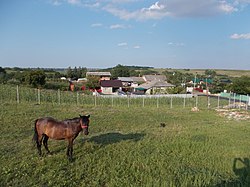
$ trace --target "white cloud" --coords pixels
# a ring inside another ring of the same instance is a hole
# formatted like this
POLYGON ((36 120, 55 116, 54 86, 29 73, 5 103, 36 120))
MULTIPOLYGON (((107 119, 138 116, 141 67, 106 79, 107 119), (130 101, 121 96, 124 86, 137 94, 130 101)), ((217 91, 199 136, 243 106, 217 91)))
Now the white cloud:
POLYGON ((236 33, 232 35, 229 37, 232 39, 250 39, 250 33, 242 34, 236 34, 236 33))
POLYGON ((125 25, 117 24, 113 25, 112 25, 108 28, 113 29, 123 29, 127 28, 125 25))
POLYGON ((147 6, 144 4, 148 4, 148 1, 138 0, 51 0, 55 5, 59 5, 65 2, 69 4, 87 8, 93 8, 108 12, 111 14, 124 20, 129 20, 133 19, 138 20, 161 19, 165 17, 201 17, 214 16, 222 14, 228 14, 236 12, 242 9, 250 4, 250 0, 160 0, 156 0, 152 3, 147 6))
POLYGON ((94 23, 90 26, 93 27, 102 27, 104 25, 101 23, 94 23))
MULTIPOLYGON (((150 6, 139 9, 133 11, 129 11, 129 10, 116 7, 114 4, 110 4, 104 7, 104 10, 116 16, 126 20, 133 19, 139 20, 156 19, 160 19, 166 17, 196 17, 215 16, 213 15, 232 13, 238 11, 237 6, 243 2, 238 2, 238 4, 232 3, 228 0, 229 1, 223 0, 167 0, 169 1, 163 0, 159 0, 154 3, 150 6)), ((246 3, 250 3, 250 1, 243 1, 246 3)))
POLYGON ((116 45, 120 47, 121 47, 129 45, 125 42, 123 42, 116 45))
POLYGON ((52 4, 56 6, 60 6, 62 3, 59 1, 53 1, 52 4))
POLYGON ((132 48, 136 49, 140 49, 142 47, 138 45, 136 45, 132 48))
POLYGON ((182 42, 169 42, 168 44, 169 46, 178 47, 183 47, 186 45, 182 42))
POLYGON ((81 5, 82 4, 81 0, 67 0, 67 4, 68 3, 72 5, 81 5))

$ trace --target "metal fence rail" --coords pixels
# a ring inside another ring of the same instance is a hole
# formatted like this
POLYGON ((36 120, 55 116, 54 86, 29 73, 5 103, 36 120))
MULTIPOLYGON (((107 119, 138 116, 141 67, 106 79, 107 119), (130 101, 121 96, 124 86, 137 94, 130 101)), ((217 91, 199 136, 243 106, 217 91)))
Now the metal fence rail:
POLYGON ((231 108, 248 109, 249 97, 246 98, 242 96, 238 97, 228 97, 217 95, 204 95, 182 94, 154 95, 130 95, 126 96, 114 95, 100 95, 98 96, 86 95, 82 92, 75 92, 55 90, 35 89, 19 86, 3 85, 3 83, 0 87, 0 99, 1 103, 29 103, 33 103, 40 104, 49 103, 59 105, 67 104, 68 105, 88 105, 97 107, 98 106, 105 106, 112 107, 116 106, 121 107, 153 107, 180 108, 190 108, 194 107, 201 108, 231 108))

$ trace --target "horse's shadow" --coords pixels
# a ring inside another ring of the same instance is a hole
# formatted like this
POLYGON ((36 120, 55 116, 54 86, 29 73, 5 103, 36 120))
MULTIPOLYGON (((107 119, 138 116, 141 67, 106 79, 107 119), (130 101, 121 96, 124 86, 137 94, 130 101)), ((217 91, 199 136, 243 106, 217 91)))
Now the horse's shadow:
POLYGON ((236 176, 237 174, 238 179, 243 186, 249 186, 250 184, 250 162, 249 158, 235 158, 233 162, 233 170, 235 174, 236 176), (236 167, 237 163, 241 163, 242 167, 236 167))
POLYGON ((105 146, 111 144, 118 143, 122 141, 130 140, 136 142, 142 139, 146 135, 142 133, 135 133, 123 134, 116 132, 111 132, 113 133, 109 133, 98 135, 99 136, 94 136, 88 139, 85 139, 85 141, 90 142, 92 142, 102 146, 105 146))
POLYGON ((233 162, 233 166, 232 169, 235 174, 238 177, 230 181, 223 181, 220 183, 214 186, 215 187, 235 187, 241 187, 250 186, 250 162, 249 158, 235 158, 233 162), (238 164, 241 164, 241 167, 237 167, 238 164))

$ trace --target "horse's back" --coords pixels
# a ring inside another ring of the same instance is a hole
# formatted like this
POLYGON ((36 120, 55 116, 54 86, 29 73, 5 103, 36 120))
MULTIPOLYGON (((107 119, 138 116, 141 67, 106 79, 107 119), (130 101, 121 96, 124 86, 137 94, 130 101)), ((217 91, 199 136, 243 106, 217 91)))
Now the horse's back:
POLYGON ((37 131, 38 129, 39 134, 44 134, 53 139, 64 139, 66 134, 66 129, 67 129, 66 125, 62 122, 58 121, 51 117, 44 117, 46 118, 41 118, 37 120, 36 125, 37 131))

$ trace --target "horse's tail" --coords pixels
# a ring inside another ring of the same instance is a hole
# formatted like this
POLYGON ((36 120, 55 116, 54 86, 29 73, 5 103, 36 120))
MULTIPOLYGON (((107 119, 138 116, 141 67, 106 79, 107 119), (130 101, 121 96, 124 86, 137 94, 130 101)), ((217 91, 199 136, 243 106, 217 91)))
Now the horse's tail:
POLYGON ((34 130, 34 135, 32 140, 36 143, 38 142, 38 134, 36 126, 38 119, 35 121, 34 130))

